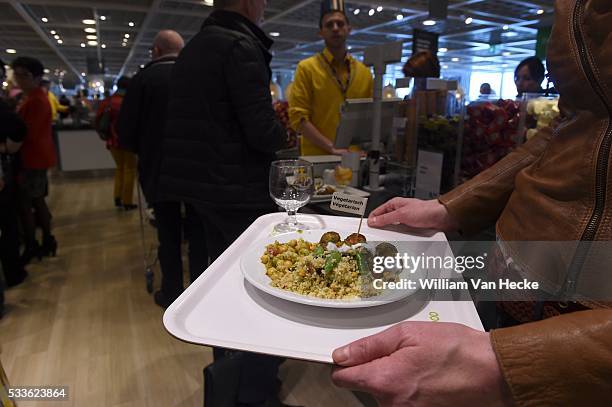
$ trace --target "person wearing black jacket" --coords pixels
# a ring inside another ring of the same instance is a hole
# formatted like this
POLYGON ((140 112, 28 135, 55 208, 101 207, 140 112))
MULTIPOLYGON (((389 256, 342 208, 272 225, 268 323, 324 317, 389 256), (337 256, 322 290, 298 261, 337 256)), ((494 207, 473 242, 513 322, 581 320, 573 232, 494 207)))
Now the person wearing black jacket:
MULTIPOLYGON (((268 192, 269 169, 277 151, 286 143, 286 132, 274 115, 269 85, 271 78, 270 64, 272 56, 269 50, 273 43, 256 24, 262 21, 266 0, 216 0, 212 14, 207 18, 201 29, 181 52, 173 70, 160 181, 160 193, 164 198, 189 202, 196 207, 204 225, 209 255, 213 261, 259 216, 276 211, 268 192)), ((265 405, 267 399, 275 396, 278 359, 263 355, 244 354, 239 383, 235 397, 226 392, 229 405, 265 405)), ((215 350, 216 362, 223 354, 222 350, 215 350)))
MULTIPOLYGON (((18 212, 15 179, 15 162, 13 154, 17 152, 27 132, 25 125, 14 109, 3 97, 0 92, 0 160, 1 164, 0 171, 0 261, 6 285, 11 287, 21 283, 28 276, 20 259, 19 248, 18 219, 18 212)), ((3 314, 4 300, 4 287, 0 280, 0 318, 3 314)), ((4 81, 5 75, 4 64, 0 59, 0 82, 4 81)))
POLYGON ((190 276, 192 283, 207 265, 207 253, 202 225, 192 205, 185 203, 185 228, 184 232, 181 211, 181 201, 175 201, 159 199, 158 192, 159 174, 163 143, 171 73, 177 57, 184 45, 183 39, 177 32, 170 30, 162 30, 155 38, 151 50, 153 60, 144 67, 137 75, 133 77, 121 107, 117 125, 120 146, 138 155, 139 181, 148 204, 154 208, 159 244, 158 253, 162 274, 161 290, 157 291, 154 296, 156 304, 166 308, 183 292, 183 273, 181 251, 183 232, 189 243, 189 262, 190 276))

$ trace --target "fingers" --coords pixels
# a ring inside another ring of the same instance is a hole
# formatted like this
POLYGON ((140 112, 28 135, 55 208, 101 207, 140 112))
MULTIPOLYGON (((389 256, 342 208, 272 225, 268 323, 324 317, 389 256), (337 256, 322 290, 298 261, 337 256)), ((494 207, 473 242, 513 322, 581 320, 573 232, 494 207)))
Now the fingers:
POLYGON ((352 366, 361 365, 391 354, 400 348, 405 338, 403 337, 406 331, 402 328, 402 324, 398 324, 378 334, 363 338, 345 346, 335 350, 332 355, 334 362, 342 366, 352 366))
POLYGON ((376 361, 362 365, 351 367, 333 369, 331 377, 333 382, 336 386, 356 391, 366 392, 374 395, 378 389, 376 382, 376 377, 379 373, 376 361))
POLYGON ((381 206, 372 211, 368 219, 368 225, 372 227, 382 227, 394 223, 400 222, 400 218, 397 209, 401 208, 404 204, 402 198, 394 198, 381 206))
POLYGON ((371 227, 382 227, 398 223, 401 223, 401 215, 399 211, 394 211, 389 213, 383 214, 376 216, 371 215, 368 219, 368 225, 371 227))

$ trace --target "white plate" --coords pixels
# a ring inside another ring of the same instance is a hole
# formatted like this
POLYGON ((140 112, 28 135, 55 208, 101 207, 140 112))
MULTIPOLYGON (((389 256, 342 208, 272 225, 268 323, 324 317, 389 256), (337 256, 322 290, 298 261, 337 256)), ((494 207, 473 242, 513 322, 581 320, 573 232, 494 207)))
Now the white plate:
MULTIPOLYGON (((240 266, 245 279, 256 288, 278 298, 302 304, 332 308, 361 308, 378 306, 398 301, 414 294, 417 290, 404 289, 400 290, 386 290, 377 296, 364 299, 343 300, 339 299, 325 299, 303 295, 271 286, 271 280, 266 274, 265 266, 261 263, 260 258, 266 250, 266 246, 275 242, 286 243, 293 239, 301 238, 309 242, 318 242, 322 235, 328 230, 308 230, 308 231, 288 233, 262 239, 254 243, 241 258, 240 266)), ((384 237, 377 235, 374 230, 365 235, 368 241, 386 241, 384 237)), ((343 238, 354 232, 345 230, 335 229, 343 238)), ((400 273, 400 278, 409 276, 400 273)))

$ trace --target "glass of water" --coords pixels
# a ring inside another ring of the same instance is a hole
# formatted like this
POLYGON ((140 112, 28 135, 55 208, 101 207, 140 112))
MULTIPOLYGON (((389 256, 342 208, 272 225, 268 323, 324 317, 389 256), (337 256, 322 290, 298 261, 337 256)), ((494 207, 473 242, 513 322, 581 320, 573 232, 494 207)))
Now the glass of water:
POLYGON ((269 183, 269 188, 270 194, 276 204, 285 209, 288 215, 287 219, 283 222, 276 225, 274 230, 281 233, 307 229, 306 225, 298 223, 296 215, 298 210, 309 202, 314 191, 313 164, 300 160, 281 160, 272 162, 270 170, 269 183))

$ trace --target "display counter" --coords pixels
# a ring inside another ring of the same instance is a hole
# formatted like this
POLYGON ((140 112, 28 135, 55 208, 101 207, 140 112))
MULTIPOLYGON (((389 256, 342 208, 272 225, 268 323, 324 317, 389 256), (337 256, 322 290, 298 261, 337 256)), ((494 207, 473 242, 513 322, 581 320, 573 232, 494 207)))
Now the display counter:
POLYGON ((70 130, 64 129, 59 131, 58 136, 59 167, 62 172, 114 169, 115 164, 103 141, 101 140, 93 129, 70 130))

